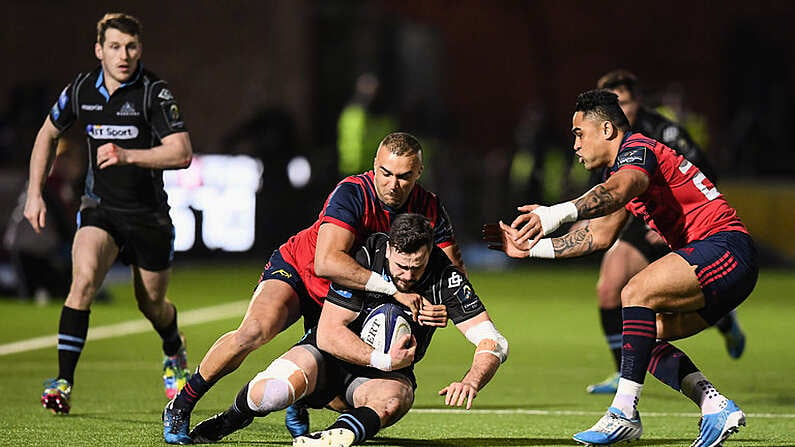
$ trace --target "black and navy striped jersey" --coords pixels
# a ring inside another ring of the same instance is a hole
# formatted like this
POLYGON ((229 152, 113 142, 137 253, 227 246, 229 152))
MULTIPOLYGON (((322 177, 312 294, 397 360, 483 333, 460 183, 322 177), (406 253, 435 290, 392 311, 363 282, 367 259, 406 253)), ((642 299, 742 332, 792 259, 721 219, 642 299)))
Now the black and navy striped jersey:
POLYGON ((89 160, 84 196, 106 208, 130 211, 154 211, 168 209, 167 197, 163 187, 162 170, 145 168, 131 165, 113 166, 101 170, 96 167, 97 148, 110 141, 123 148, 146 150, 161 144, 161 139, 169 135, 187 130, 175 98, 165 82, 139 64, 138 69, 128 82, 124 83, 110 96, 104 84, 104 74, 101 66, 88 73, 81 73, 64 89, 48 114, 53 124, 62 132, 77 122, 82 126, 87 138, 89 160))
MULTIPOLYGON (((423 275, 413 288, 412 292, 418 293, 433 304, 445 304, 448 314, 448 318, 456 324, 466 321, 486 311, 485 307, 467 278, 459 269, 454 266, 446 255, 438 246, 434 246, 425 271, 423 275)), ((348 326, 354 333, 359 333, 368 314, 376 307, 387 302, 403 306, 391 296, 378 293, 350 289, 332 283, 326 300, 359 314, 348 326)), ((388 236, 383 233, 375 233, 369 237, 364 245, 357 252, 355 258, 359 264, 381 275, 388 281, 392 282, 385 253, 388 236)), ((417 346, 414 363, 419 362, 425 354, 436 328, 412 324, 412 331, 417 340, 417 346)), ((409 311, 407 319, 411 320, 409 311)))

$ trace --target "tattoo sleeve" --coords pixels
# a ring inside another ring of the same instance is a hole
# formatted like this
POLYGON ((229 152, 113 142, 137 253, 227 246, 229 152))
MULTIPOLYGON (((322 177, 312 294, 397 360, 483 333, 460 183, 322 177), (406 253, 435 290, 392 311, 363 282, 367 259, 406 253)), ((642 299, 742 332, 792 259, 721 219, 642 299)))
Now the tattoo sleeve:
POLYGON ((603 216, 608 214, 623 206, 612 193, 602 183, 594 187, 574 202, 578 212, 579 219, 584 219, 603 216))
POLYGON ((556 258, 567 258, 580 256, 588 254, 593 251, 593 235, 590 231, 590 222, 584 226, 584 227, 572 232, 556 238, 552 238, 552 243, 556 258))

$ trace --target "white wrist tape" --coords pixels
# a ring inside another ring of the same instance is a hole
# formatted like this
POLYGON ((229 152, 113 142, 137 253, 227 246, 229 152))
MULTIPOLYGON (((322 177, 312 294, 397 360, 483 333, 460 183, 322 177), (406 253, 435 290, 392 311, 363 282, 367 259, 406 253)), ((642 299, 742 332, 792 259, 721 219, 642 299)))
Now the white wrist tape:
POLYGON ((541 238, 528 252, 528 257, 532 258, 555 259, 555 253, 554 248, 552 243, 552 239, 548 238, 541 238))
POLYGON ((386 353, 381 352, 377 350, 373 350, 370 356, 370 362, 369 366, 376 368, 383 371, 391 371, 392 363, 392 359, 390 355, 386 353))
POLYGON ((531 212, 540 217, 543 234, 545 236, 555 231, 562 223, 575 222, 578 217, 578 210, 573 202, 565 202, 548 207, 542 206, 535 209, 531 212))
POLYGON ((375 272, 371 272, 371 275, 367 282, 365 286, 365 291, 381 293, 388 295, 394 295, 397 291, 396 286, 392 283, 385 280, 382 276, 375 272))
POLYGON ((482 350, 476 351, 476 355, 480 353, 488 353, 497 356, 502 364, 507 359, 509 351, 508 342, 502 334, 497 330, 492 321, 484 321, 474 326, 466 331, 465 335, 468 340, 476 346, 478 346, 482 340, 488 339, 496 342, 496 346, 494 350, 482 350))

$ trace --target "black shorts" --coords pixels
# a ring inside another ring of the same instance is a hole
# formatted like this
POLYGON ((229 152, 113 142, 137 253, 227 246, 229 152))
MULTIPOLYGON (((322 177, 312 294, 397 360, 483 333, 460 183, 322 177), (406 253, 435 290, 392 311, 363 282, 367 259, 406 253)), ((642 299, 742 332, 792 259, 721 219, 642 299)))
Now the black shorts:
POLYGON ((89 226, 101 228, 110 234, 119 249, 119 258, 125 265, 134 265, 150 271, 161 271, 170 267, 172 263, 174 254, 174 228, 170 216, 166 210, 155 212, 128 212, 111 210, 98 206, 85 206, 78 212, 77 223, 78 228, 89 226))
POLYGON ((650 264, 651 263, 661 258, 670 252, 670 248, 665 243, 657 244, 652 244, 646 239, 646 235, 650 230, 642 219, 631 216, 629 220, 623 229, 619 237, 621 241, 628 243, 640 251, 650 264))
POLYGON ((387 378, 407 380, 415 390, 417 386, 413 370, 413 365, 397 371, 382 371, 375 368, 352 364, 339 359, 317 348, 316 329, 312 327, 295 346, 301 346, 312 352, 319 366, 315 390, 303 398, 308 405, 313 408, 322 408, 330 402, 337 396, 341 396, 345 398, 349 405, 353 405, 352 396, 355 386, 369 379, 383 379, 387 378))
POLYGON ((299 297, 300 307, 300 311, 304 318, 304 330, 305 332, 317 325, 322 307, 314 300, 310 296, 296 268, 285 260, 277 248, 272 254, 269 260, 260 276, 259 282, 266 280, 277 280, 282 281, 290 285, 299 297))

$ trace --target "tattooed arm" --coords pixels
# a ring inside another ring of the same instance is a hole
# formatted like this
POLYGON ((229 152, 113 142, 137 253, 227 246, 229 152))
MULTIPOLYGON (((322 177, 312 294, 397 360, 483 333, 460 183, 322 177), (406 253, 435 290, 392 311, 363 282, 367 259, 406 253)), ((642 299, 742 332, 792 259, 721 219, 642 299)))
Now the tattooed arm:
POLYGON ((578 219, 586 219, 608 215, 625 206, 630 200, 646 191, 650 181, 647 174, 633 169, 625 169, 615 173, 605 182, 597 185, 580 197, 574 200, 578 213, 578 219))
POLYGON ((623 207, 608 215, 583 221, 583 225, 575 227, 568 233, 556 238, 550 238, 554 251, 554 258, 569 258, 581 256, 609 248, 615 241, 629 214, 623 207))
POLYGON ((571 227, 569 232, 559 237, 543 239, 537 244, 533 241, 517 241, 518 230, 502 222, 495 224, 487 224, 483 226, 483 239, 489 243, 488 248, 501 251, 511 257, 518 258, 568 258, 586 255, 593 252, 607 249, 612 245, 629 216, 629 212, 621 208, 605 216, 581 221, 571 227))

